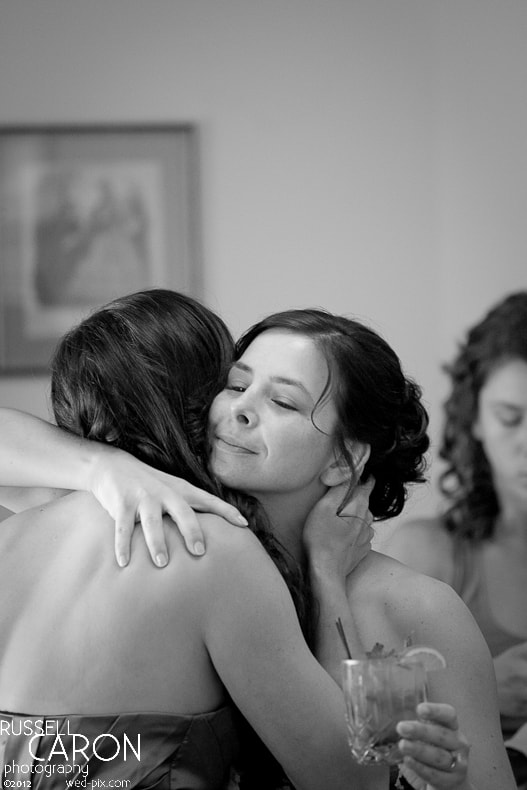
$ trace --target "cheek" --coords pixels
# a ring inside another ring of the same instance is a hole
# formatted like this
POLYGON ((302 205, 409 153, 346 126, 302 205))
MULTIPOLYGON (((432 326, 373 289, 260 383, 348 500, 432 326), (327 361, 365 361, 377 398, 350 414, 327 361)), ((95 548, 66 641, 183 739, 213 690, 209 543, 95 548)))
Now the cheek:
POLYGON ((494 425, 485 432, 482 438, 482 444, 490 466, 498 471, 512 454, 514 447, 514 437, 512 433, 503 429, 503 427, 494 425))
POLYGON ((294 464, 297 469, 316 471, 324 466, 332 452, 333 444, 331 440, 313 429, 311 425, 300 430, 288 431, 281 430, 276 432, 274 445, 276 452, 276 460, 278 464, 288 463, 290 467, 294 464))
POLYGON ((499 421, 490 413, 483 410, 479 416, 473 427, 473 435, 476 439, 480 440, 485 448, 493 448, 505 443, 507 439, 507 432, 499 421))
POLYGON ((214 399, 211 405, 209 412, 208 419, 209 427, 217 425, 220 420, 225 412, 225 397, 223 392, 217 395, 214 399))

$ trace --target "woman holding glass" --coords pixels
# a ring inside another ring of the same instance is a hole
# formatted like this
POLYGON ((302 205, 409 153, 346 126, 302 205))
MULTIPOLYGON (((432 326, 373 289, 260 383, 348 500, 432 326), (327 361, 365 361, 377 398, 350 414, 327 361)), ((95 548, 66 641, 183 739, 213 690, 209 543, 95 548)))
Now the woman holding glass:
MULTIPOLYGON (((321 663, 336 674, 343 654, 334 624, 337 616, 344 622, 354 653, 381 641, 387 649, 401 647, 406 638, 435 647, 445 655, 448 668, 429 677, 429 699, 456 702, 462 728, 472 745, 468 781, 466 777, 467 746, 458 733, 452 707, 434 707, 439 725, 422 721, 399 726, 405 735, 401 746, 406 765, 435 787, 513 788, 504 750, 500 742, 492 666, 479 632, 463 605, 447 586, 414 573, 386 557, 369 552, 350 575, 349 557, 355 548, 348 521, 335 516, 335 501, 349 500, 360 477, 374 476, 375 484, 368 501, 373 514, 380 519, 398 513, 403 504, 406 483, 421 479, 423 454, 427 447, 426 419, 417 388, 403 376, 396 355, 375 333, 358 323, 319 311, 297 311, 273 316, 256 326, 242 339, 225 388, 216 396, 210 412, 211 469, 223 484, 252 495, 255 512, 262 506, 287 565, 286 575, 297 580, 302 593, 302 570, 307 567, 320 611, 318 619, 304 611, 307 632, 315 624, 314 648, 321 663), (329 530, 326 515, 332 514, 329 530)), ((96 457, 93 488, 107 500, 122 501, 103 469, 124 469, 125 499, 148 516, 156 509, 148 492, 140 505, 137 499, 154 484, 162 509, 170 487, 167 478, 130 459, 78 441, 57 440, 55 446, 62 448, 62 476, 51 478, 58 456, 32 482, 75 486, 96 457), (137 463, 133 478, 127 473, 137 463), (135 482, 143 480, 140 491, 135 482)), ((294 783, 304 786, 298 776, 303 766, 279 740, 268 742, 294 783)), ((10 458, 1 475, 7 483, 22 482, 10 458)), ((204 530, 208 543, 207 555, 193 567, 207 562, 218 538, 213 530, 204 530)), ((171 566, 181 553, 170 530, 171 566)), ((317 715, 306 719, 320 739, 321 721, 317 715)), ((161 546, 158 535, 149 543, 157 557, 161 546)), ((35 441, 34 425, 24 439, 30 447, 35 441)), ((318 786, 336 786, 327 773, 318 786)), ((16 425, 18 418, 7 413, 5 424, 16 425)), ((257 704, 257 716, 269 710, 267 704, 257 704)), ((39 436, 54 436, 51 427, 39 436)))

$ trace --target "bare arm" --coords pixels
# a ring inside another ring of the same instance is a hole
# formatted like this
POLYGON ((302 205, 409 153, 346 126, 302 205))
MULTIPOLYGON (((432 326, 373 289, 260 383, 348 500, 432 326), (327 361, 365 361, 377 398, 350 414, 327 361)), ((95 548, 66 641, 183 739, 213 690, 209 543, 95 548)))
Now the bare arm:
POLYGON ((161 517, 165 512, 176 522, 191 553, 202 554, 205 549, 203 533, 193 510, 212 512, 225 518, 233 524, 247 524, 236 509, 218 498, 191 485, 185 481, 154 469, 122 451, 107 445, 82 439, 36 417, 16 410, 0 408, 0 482, 5 488, 0 488, 0 504, 17 511, 38 504, 64 492, 57 489, 90 490, 116 522, 116 538, 115 549, 119 564, 124 565, 129 561, 130 538, 136 521, 141 521, 150 553, 157 565, 164 566, 168 558, 161 517), (52 488, 52 493, 39 492, 38 488, 52 488), (26 497, 24 487, 28 487, 26 497))
MULTIPOLYGON (((0 481, 2 485, 0 489, 0 504, 15 512, 46 502, 65 492, 60 489, 80 488, 78 477, 75 481, 73 467, 66 471, 63 467, 62 455, 54 451, 54 438, 61 434, 56 427, 34 416, 12 409, 0 408, 0 481)), ((68 439, 73 440, 72 436, 64 435, 64 451, 67 455, 68 439)))
MULTIPOLYGON (((336 616, 342 621, 350 651, 356 659, 365 655, 346 595, 346 579, 354 570, 368 551, 372 533, 370 526, 372 519, 368 508, 369 498, 373 485, 373 480, 357 488, 341 517, 336 517, 334 504, 343 494, 337 490, 328 492, 309 515, 304 532, 304 543, 308 552, 311 582, 319 607, 316 652, 317 659, 340 685, 341 679, 340 664, 346 654, 335 626, 336 616)), ((452 706, 439 703, 429 703, 412 725, 406 723, 406 731, 402 732, 402 751, 405 756, 405 776, 416 790, 437 787, 468 790, 468 745, 465 737, 458 729, 456 710, 452 706), (453 753, 458 756, 452 765, 453 753)))
POLYGON ((371 525, 373 519, 369 510, 369 499, 374 483, 373 479, 362 485, 358 485, 351 500, 341 514, 337 516, 337 510, 348 487, 347 483, 330 488, 328 492, 315 506, 309 515, 304 528, 303 539, 307 554, 311 585, 318 611, 315 653, 317 659, 340 685, 341 679, 341 661, 348 657, 358 658, 365 657, 347 600, 346 585, 347 577, 370 550, 370 543, 373 533, 371 525), (336 626, 337 620, 342 625, 346 646, 336 626))
MULTIPOLYGON (((298 790, 375 790, 389 787, 386 768, 362 768, 353 762, 347 741, 343 697, 339 688, 318 664, 304 642, 289 592, 273 564, 258 544, 257 550, 248 551, 240 538, 239 547, 223 542, 209 575, 207 593, 200 608, 204 619, 205 641, 214 665, 236 705, 283 767, 289 778, 298 790)), ((256 539, 248 533, 247 540, 254 543, 256 539)))

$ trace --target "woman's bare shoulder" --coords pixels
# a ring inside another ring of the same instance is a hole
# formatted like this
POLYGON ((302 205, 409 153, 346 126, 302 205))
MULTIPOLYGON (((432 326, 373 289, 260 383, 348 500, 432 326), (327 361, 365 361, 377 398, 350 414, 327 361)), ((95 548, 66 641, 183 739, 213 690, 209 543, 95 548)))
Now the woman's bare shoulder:
POLYGON ((354 588, 359 597, 357 603, 369 608, 370 618, 379 628, 379 633, 390 633, 392 647, 400 646, 408 636, 415 642, 434 645, 441 649, 452 639, 469 639, 469 633, 476 638, 474 620, 466 606, 449 584, 415 570, 392 558, 377 552, 371 552, 363 577, 354 588))
POLYGON ((454 568, 453 557, 453 543, 451 534, 447 531, 441 517, 416 519, 397 524, 393 530, 379 545, 379 551, 395 559, 416 570, 450 584, 453 579, 454 568))
POLYGON ((378 584, 380 589, 389 590, 391 594, 409 596, 413 599, 419 599, 425 601, 436 598, 453 595, 458 598, 449 584, 438 578, 422 572, 391 556, 373 550, 370 554, 370 562, 369 571, 371 584, 378 584))
POLYGON ((169 528, 169 535, 170 539, 169 550, 171 554, 176 553, 183 558, 183 562, 190 564, 193 569, 200 569, 208 575, 225 576, 235 573, 239 578, 249 568, 251 573, 259 575, 277 572, 274 564, 258 539, 249 527, 240 527, 232 525, 221 517, 213 514, 199 514, 199 519, 204 535, 206 547, 206 553, 201 557, 197 558, 189 554, 184 546, 183 541, 177 529, 169 528))
POLYGON ((191 556, 183 547, 185 574, 192 576, 192 595, 200 609, 202 622, 209 636, 216 632, 219 624, 229 632, 255 615, 256 611, 269 613, 263 619, 282 616, 285 611, 290 619, 295 617, 292 600, 284 580, 274 563, 250 528, 232 526, 216 515, 199 516, 206 543, 206 554, 198 558, 191 556))
POLYGON ((220 553, 238 551, 260 552, 264 551, 263 547, 258 539, 249 527, 237 526, 233 525, 218 515, 208 513, 198 514, 200 524, 204 533, 207 549, 207 555, 209 552, 220 553))
POLYGON ((190 554, 177 527, 168 516, 164 518, 165 534, 169 558, 168 564, 161 569, 156 567, 151 559, 141 530, 137 528, 134 533, 130 564, 125 570, 126 577, 121 586, 141 591, 142 605, 161 612, 179 633, 185 627, 191 634, 201 630, 205 624, 223 608, 234 611, 236 607, 244 607, 252 586, 262 589, 264 595, 272 585, 269 579, 274 572, 274 565, 269 569, 267 563, 268 558, 254 534, 248 529, 231 525, 218 516, 199 514, 198 518, 203 531, 206 547, 205 554, 198 557, 190 554))
POLYGON ((371 550, 366 562, 362 563, 364 583, 375 587, 380 590, 387 589, 404 592, 405 596, 410 591, 417 595, 429 590, 450 589, 449 585, 438 579, 422 572, 395 558, 382 552, 371 550))

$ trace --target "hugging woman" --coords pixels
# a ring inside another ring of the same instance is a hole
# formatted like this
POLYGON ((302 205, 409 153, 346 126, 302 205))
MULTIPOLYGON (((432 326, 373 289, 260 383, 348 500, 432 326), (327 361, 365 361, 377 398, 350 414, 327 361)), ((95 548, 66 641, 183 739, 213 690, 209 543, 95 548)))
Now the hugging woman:
MULTIPOLYGON (((427 445, 424 414, 417 389, 403 375, 395 354, 380 337, 359 323, 318 311, 297 311, 268 318, 241 340, 232 367, 230 337, 222 322, 202 305, 172 292, 150 291, 123 298, 98 311, 65 337, 55 359, 52 393, 56 421, 66 433, 8 411, 3 414, 1 477, 4 484, 77 487, 88 468, 134 463, 133 494, 168 487, 171 473, 213 494, 235 489, 252 528, 238 528, 213 515, 198 516, 208 551, 199 559, 188 554, 176 529, 167 530, 170 563, 161 571, 152 564, 140 534, 135 535, 132 563, 120 570, 113 562, 111 518, 89 493, 77 492, 20 513, 3 523, 0 551, 0 589, 8 603, 0 621, 3 667, 0 679, 0 707, 7 712, 72 720, 81 729, 107 733, 107 715, 118 732, 147 720, 148 744, 134 786, 224 787, 237 760, 238 710, 297 788, 387 788, 388 778, 384 768, 363 768, 353 763, 347 747, 341 691, 307 647, 298 619, 323 665, 333 674, 343 656, 333 634, 335 614, 345 620, 355 652, 381 641, 386 647, 401 647, 406 636, 438 648, 447 658, 447 670, 431 679, 428 715, 408 726, 400 746, 415 786, 513 788, 500 739, 492 667, 479 632, 458 598, 445 586, 372 551, 322 504, 338 492, 340 516, 365 511, 353 498, 359 478, 376 477, 369 506, 376 519, 396 514, 403 506, 406 484, 419 478, 427 445), (452 707, 433 702, 456 703, 462 730, 472 744, 471 762, 452 707), (314 619, 307 575, 318 603, 319 617, 314 619), (37 457, 44 445, 44 464, 27 459, 37 457)), ((241 780, 253 788, 269 769, 264 787, 278 786, 274 760, 246 751, 241 780)), ((130 500, 110 483, 117 475, 88 475, 103 498, 130 500)), ((88 759, 90 778, 117 767, 88 759)), ((13 737, 5 750, 18 748, 13 737)))

